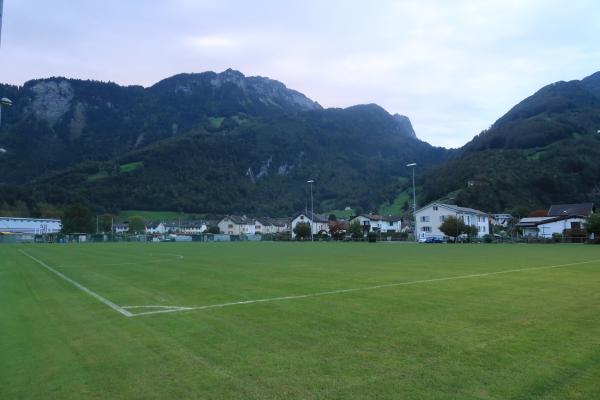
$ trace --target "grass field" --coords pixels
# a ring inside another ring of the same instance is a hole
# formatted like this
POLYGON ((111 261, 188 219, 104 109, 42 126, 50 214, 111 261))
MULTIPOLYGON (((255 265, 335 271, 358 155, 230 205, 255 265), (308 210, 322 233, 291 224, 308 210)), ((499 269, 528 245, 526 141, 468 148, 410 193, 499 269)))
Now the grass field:
POLYGON ((437 245, 345 243, 262 243, 199 243, 27 245, 0 245, 0 399, 513 399, 600 399, 600 247, 577 245, 437 245))

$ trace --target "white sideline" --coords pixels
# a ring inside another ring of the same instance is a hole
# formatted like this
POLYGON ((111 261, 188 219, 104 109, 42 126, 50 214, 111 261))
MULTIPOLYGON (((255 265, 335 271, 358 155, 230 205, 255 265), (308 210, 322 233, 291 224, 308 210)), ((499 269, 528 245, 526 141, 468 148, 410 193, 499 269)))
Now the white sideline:
POLYGON ((587 261, 549 266, 531 267, 476 274, 472 274, 449 277, 436 278, 430 279, 387 284, 358 288, 343 289, 323 292, 269 298, 241 301, 201 306, 181 307, 178 309, 173 309, 145 312, 131 315, 137 316, 162 313, 198 310, 203 310, 215 308, 221 308, 230 306, 269 302, 287 300, 299 299, 346 293, 409 285, 471 278, 492 276, 502 274, 540 270, 566 267, 600 262, 600 259, 587 261))
POLYGON ((51 272, 55 274, 84 292, 100 301, 114 310, 118 312, 127 317, 133 316, 133 314, 116 304, 96 293, 86 287, 82 285, 58 271, 54 269, 42 261, 36 258, 23 250, 19 250, 22 254, 28 257, 51 272))
POLYGON ((118 312, 127 317, 133 317, 154 314, 168 313, 197 310, 202 310, 232 306, 288 300, 309 298, 330 295, 362 291, 419 284, 463 279, 492 276, 496 275, 558 268, 588 264, 600 262, 600 259, 564 264, 534 267, 530 267, 476 274, 472 274, 404 282, 392 283, 358 288, 342 289, 322 292, 258 299, 199 306, 175 306, 153 305, 120 306, 103 297, 51 267, 23 250, 18 250, 24 255, 28 257, 48 270, 118 312), (139 309, 141 308, 160 308, 160 310, 150 311, 138 313, 131 313, 127 309, 139 309))

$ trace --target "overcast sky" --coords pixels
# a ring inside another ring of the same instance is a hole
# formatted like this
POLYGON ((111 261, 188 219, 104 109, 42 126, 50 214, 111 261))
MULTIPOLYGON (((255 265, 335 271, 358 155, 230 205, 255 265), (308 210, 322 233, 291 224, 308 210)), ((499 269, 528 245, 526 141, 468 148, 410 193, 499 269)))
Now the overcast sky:
POLYGON ((29 79, 53 76, 85 78, 148 86, 166 77, 182 72, 222 71, 231 67, 249 75, 260 75, 279 80, 327 107, 345 107, 356 104, 377 103, 391 112, 409 116, 419 137, 437 146, 458 147, 489 126, 512 106, 546 84, 560 80, 580 79, 600 69, 600 2, 536 0, 468 1, 385 1, 183 0, 5 0, 2 45, 0 49, 0 83, 21 84, 29 79))

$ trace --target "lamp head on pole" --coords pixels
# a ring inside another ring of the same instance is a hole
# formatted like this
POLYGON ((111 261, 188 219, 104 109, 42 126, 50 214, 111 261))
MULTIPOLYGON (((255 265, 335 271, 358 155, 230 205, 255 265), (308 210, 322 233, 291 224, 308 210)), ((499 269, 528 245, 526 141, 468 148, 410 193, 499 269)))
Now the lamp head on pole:
POLYGON ((411 164, 407 164, 406 167, 414 167, 418 165, 415 163, 409 163, 411 164))
POLYGON ((311 184, 315 182, 314 180, 309 180, 306 182, 311 184))

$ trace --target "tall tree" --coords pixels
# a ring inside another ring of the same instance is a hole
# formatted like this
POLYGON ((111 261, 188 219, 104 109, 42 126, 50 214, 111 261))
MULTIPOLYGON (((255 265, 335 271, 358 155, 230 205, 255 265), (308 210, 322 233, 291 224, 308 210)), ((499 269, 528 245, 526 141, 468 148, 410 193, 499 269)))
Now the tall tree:
POLYGON ((600 235, 600 214, 592 214, 586 221, 584 225, 585 228, 588 234, 592 234, 593 233, 595 238, 598 238, 600 235))
POLYGON ((353 220, 348 226, 347 232, 351 234, 352 238, 356 239, 364 237, 363 236, 363 229, 358 219, 353 220))
POLYGON ((470 227, 465 224, 462 220, 454 216, 448 216, 439 227, 439 230, 445 234, 445 235, 453 238, 455 242, 460 235, 470 232, 470 227))
POLYGON ((311 227, 309 223, 299 222, 294 228, 294 235, 295 233, 297 239, 301 240, 310 237, 311 233, 311 227))
POLYGON ((95 231, 95 225, 94 218, 90 210, 86 207, 80 204, 68 205, 64 210, 62 220, 62 231, 67 234, 76 233, 91 233, 95 231))
POLYGON ((129 219, 129 232, 135 234, 145 233, 145 220, 143 217, 139 216, 131 216, 129 219))

